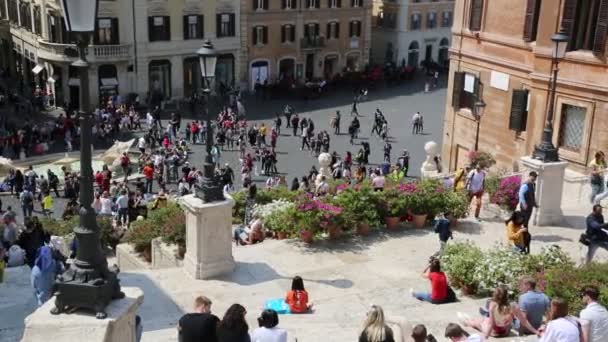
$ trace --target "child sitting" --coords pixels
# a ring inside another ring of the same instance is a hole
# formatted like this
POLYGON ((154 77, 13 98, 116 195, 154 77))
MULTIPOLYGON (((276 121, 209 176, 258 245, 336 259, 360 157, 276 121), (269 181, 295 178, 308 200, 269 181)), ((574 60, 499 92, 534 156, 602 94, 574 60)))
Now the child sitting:
POLYGON ((291 313, 304 313, 310 311, 312 308, 312 303, 308 303, 308 295, 304 287, 303 283, 303 279, 299 276, 295 276, 292 281, 291 290, 286 294, 285 302, 289 305, 291 313))

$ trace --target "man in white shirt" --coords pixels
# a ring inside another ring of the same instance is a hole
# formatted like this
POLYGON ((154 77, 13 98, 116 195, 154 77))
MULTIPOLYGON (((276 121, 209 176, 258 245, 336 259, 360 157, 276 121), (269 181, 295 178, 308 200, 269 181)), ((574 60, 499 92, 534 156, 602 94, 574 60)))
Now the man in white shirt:
POLYGON ((472 200, 475 200, 475 217, 479 222, 480 220, 479 216, 481 208, 481 202, 484 190, 486 173, 482 169, 480 165, 476 165, 475 169, 471 170, 467 176, 467 179, 465 187, 467 189, 469 198, 469 205, 472 200))
POLYGON ((588 286, 583 291, 583 302, 587 304, 585 308, 581 311, 580 316, 584 340, 588 342, 604 342, 608 341, 608 312, 605 307, 598 303, 597 301, 599 297, 599 291, 597 287, 593 286, 588 286))

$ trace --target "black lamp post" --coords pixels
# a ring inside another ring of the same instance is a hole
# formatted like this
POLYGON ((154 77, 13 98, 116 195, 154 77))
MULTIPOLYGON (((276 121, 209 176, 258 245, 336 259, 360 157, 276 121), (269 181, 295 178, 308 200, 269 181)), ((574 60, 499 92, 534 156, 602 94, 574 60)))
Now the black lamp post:
POLYGON ((563 29, 559 32, 554 34, 551 38, 554 44, 552 52, 552 61, 551 65, 552 73, 552 77, 550 85, 550 97, 547 116, 545 124, 541 143, 535 147, 533 154, 533 158, 541 160, 544 162, 555 162, 559 161, 557 148, 552 144, 553 130, 553 121, 557 78, 559 61, 564 58, 569 38, 568 34, 563 29))
POLYGON ((211 153, 213 142, 213 131, 209 112, 210 96, 211 91, 210 89, 211 81, 215 76, 215 72, 217 60, 217 54, 209 40, 206 40, 201 48, 197 52, 199 58, 202 80, 203 78, 203 92, 205 96, 205 118, 207 130, 206 135, 206 153, 202 180, 195 186, 195 196, 208 203, 210 202, 223 201, 224 197, 223 190, 218 178, 215 174, 215 167, 211 153))
POLYGON ((79 120, 81 129, 80 169, 80 223, 74 230, 77 241, 77 255, 73 264, 63 275, 59 276, 55 284, 55 308, 51 309, 51 314, 59 314, 70 308, 83 308, 93 310, 97 318, 101 319, 106 317, 105 309, 111 300, 124 297, 117 276, 118 270, 109 270, 105 256, 102 251, 100 241, 100 231, 97 225, 95 212, 91 205, 93 201, 93 185, 92 154, 91 149, 92 141, 91 116, 89 112, 88 69, 88 64, 86 60, 86 50, 94 28, 97 15, 98 0, 62 0, 61 4, 63 9, 67 31, 76 36, 79 60, 71 64, 80 70, 80 95, 81 93, 79 120))
POLYGON ((475 116, 476 122, 476 130, 475 147, 475 151, 479 150, 478 149, 478 147, 480 128, 480 122, 485 110, 486 105, 484 101, 482 100, 478 100, 474 103, 473 114, 475 116))

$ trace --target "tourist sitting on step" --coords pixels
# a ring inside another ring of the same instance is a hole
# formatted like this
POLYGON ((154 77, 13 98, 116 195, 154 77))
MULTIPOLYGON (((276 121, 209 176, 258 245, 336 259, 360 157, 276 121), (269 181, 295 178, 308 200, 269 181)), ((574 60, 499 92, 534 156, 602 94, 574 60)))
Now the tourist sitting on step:
POLYGON ((300 276, 295 276, 292 281, 291 290, 287 293, 285 298, 285 302, 289 305, 291 313, 303 313, 310 312, 314 304, 308 302, 308 294, 304 287, 303 280, 300 276))
POLYGON ((255 213, 253 215, 253 221, 250 222, 249 227, 237 227, 234 231, 234 240, 237 245, 249 245, 264 241, 265 235, 263 224, 259 214, 255 213))

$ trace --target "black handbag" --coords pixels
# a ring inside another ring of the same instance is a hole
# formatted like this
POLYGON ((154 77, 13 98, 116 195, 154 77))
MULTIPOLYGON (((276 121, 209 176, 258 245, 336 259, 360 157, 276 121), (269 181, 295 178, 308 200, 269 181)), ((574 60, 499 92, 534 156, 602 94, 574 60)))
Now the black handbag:
POLYGON ((592 243, 591 242, 588 236, 584 233, 582 233, 579 238, 579 242, 584 245, 587 246, 588 246, 592 243))

